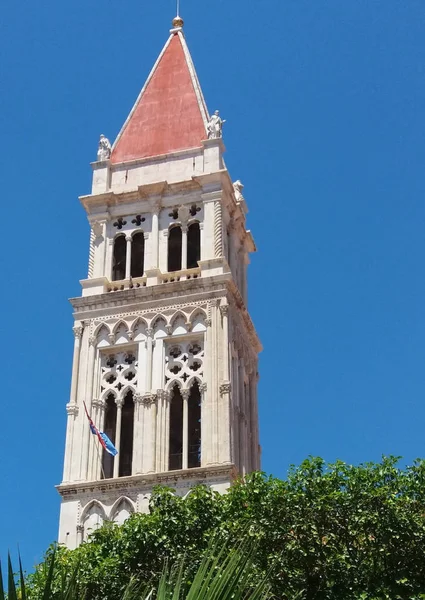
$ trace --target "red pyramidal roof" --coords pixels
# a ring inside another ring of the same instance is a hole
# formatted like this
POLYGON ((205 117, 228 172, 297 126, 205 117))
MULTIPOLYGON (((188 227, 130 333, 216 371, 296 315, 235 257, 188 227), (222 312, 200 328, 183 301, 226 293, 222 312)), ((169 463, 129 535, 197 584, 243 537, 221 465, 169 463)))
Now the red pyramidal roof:
POLYGON ((118 163, 166 154, 177 151, 201 146, 201 141, 206 138, 207 112, 199 84, 187 46, 181 31, 172 33, 114 144, 111 157, 111 163, 118 163))

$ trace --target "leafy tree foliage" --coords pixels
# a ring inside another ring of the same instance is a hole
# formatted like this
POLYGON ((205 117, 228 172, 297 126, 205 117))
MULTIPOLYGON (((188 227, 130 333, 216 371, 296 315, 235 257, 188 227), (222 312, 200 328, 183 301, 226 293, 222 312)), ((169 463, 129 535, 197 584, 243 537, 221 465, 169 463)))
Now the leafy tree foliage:
MULTIPOLYGON (((159 576, 166 562, 185 561, 184 579, 190 581, 206 553, 211 539, 216 536, 225 543, 247 538, 253 541, 256 550, 245 580, 253 585, 267 573, 272 592, 279 598, 315 600, 411 599, 425 598, 425 461, 416 461, 413 466, 400 470, 397 458, 387 457, 382 462, 353 466, 340 462, 328 465, 320 458, 311 458, 292 470, 284 481, 257 472, 236 483, 226 495, 221 496, 202 486, 196 488, 184 499, 175 495, 167 488, 157 488, 150 501, 150 514, 135 514, 120 527, 109 523, 91 535, 90 542, 73 551, 59 549, 56 579, 59 583, 61 570, 71 571, 77 562, 80 566, 80 578, 88 592, 88 598, 107 600, 119 598, 131 579, 145 582, 159 576)), ((42 566, 31 576, 29 596, 42 585, 42 566)))

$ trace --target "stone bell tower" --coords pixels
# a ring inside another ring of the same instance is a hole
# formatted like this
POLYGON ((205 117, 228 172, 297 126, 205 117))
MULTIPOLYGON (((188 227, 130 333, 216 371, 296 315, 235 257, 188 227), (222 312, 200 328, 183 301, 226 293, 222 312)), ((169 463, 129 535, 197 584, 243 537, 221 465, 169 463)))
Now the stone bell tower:
POLYGON ((121 523, 134 511, 147 511, 151 488, 158 484, 170 485, 182 496, 200 482, 224 492, 236 476, 260 468, 257 402, 257 358, 261 347, 247 310, 247 269, 249 253, 255 251, 254 241, 246 226, 246 206, 240 181, 233 183, 223 161, 222 120, 217 110, 210 119, 194 67, 182 30, 183 21, 177 17, 164 47, 112 148, 106 136, 101 135, 97 161, 93 163, 92 194, 80 197, 91 227, 88 278, 81 281, 82 296, 71 300, 75 321, 71 392, 69 400, 63 480, 58 489, 62 499, 58 541, 73 549, 106 519, 121 523), (120 453, 114 458, 103 451, 96 437, 91 434, 84 408, 84 401, 96 426, 107 434, 120 453))

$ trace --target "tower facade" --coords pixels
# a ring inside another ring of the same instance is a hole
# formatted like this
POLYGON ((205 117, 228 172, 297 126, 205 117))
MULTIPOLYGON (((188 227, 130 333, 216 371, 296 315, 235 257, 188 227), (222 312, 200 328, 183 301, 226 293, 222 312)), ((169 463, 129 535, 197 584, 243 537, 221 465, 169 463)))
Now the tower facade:
POLYGON ((149 497, 154 485, 169 485, 182 495, 199 482, 224 492, 236 476, 260 468, 257 399, 257 358, 261 347, 247 310, 247 269, 249 253, 255 251, 253 239, 246 227, 246 205, 239 180, 233 184, 223 160, 224 147, 221 134, 223 122, 217 112, 210 119, 182 30, 182 19, 176 18, 168 40, 112 148, 105 136, 101 136, 97 161, 93 165, 92 194, 81 197, 91 227, 88 278, 81 281, 82 296, 71 300, 74 311, 74 349, 70 399, 67 405, 67 424, 63 482, 57 487, 62 498, 58 541, 73 549, 106 519, 122 523, 132 512, 148 510, 149 497), (96 437, 91 434, 84 403, 96 426, 107 434, 119 451, 115 458, 103 451, 96 437))

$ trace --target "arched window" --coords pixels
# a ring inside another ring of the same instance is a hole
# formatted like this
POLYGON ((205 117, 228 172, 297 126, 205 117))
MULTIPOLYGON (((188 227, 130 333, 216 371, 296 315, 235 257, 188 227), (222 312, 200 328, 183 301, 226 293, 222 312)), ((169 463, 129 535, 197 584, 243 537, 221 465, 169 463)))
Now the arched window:
POLYGON ((170 424, 169 447, 169 470, 175 470, 182 469, 183 449, 183 399, 179 388, 176 384, 172 389, 170 407, 170 424))
POLYGON ((131 277, 142 277, 144 272, 144 261, 145 245, 144 232, 138 232, 133 235, 132 239, 131 258, 131 277))
POLYGON ((115 238, 114 242, 113 253, 113 260, 112 279, 113 281, 125 279, 126 263, 126 240, 124 235, 120 235, 115 238))
MULTIPOLYGON (((117 412, 117 407, 115 402, 115 398, 113 394, 109 394, 106 399, 104 426, 104 431, 111 441, 115 443, 116 422, 117 412)), ((114 457, 104 450, 102 463, 103 469, 102 477, 108 478, 112 478, 113 476, 114 457)), ((96 439, 94 443, 98 443, 96 439)))
POLYGON ((124 403, 122 409, 121 432, 119 453, 118 457, 119 461, 119 477, 128 476, 132 474, 133 442, 134 416, 134 405, 133 392, 129 390, 124 399, 124 403))
POLYGON ((195 382, 191 389, 188 401, 188 468, 201 467, 201 395, 198 382, 195 382))
POLYGON ((168 241, 168 270, 169 272, 181 270, 182 258, 182 231, 180 226, 174 226, 169 230, 168 241))
POLYGON ((200 226, 198 222, 194 222, 189 226, 187 236, 187 268, 189 269, 198 267, 198 262, 201 258, 200 247, 200 226))

